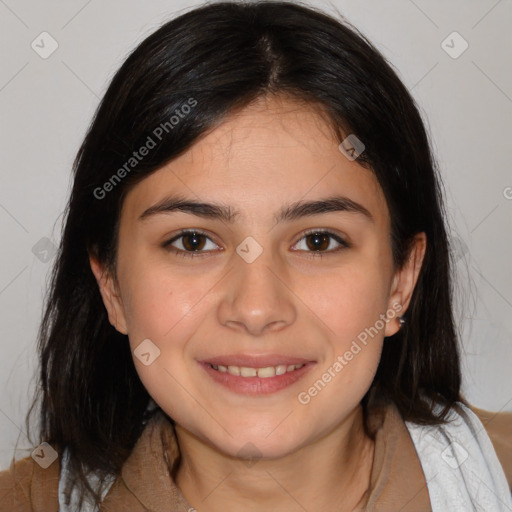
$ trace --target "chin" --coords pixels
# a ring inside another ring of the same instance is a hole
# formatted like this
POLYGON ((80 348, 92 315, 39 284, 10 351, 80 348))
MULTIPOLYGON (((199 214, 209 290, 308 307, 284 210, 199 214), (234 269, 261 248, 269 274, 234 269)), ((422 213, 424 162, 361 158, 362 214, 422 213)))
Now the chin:
POLYGON ((236 436, 232 431, 233 437, 224 438, 222 443, 213 443, 217 449, 225 454, 238 459, 245 459, 252 461, 263 459, 269 460, 281 458, 297 450, 301 444, 299 440, 286 436, 272 435, 262 434, 261 435, 244 433, 236 436))

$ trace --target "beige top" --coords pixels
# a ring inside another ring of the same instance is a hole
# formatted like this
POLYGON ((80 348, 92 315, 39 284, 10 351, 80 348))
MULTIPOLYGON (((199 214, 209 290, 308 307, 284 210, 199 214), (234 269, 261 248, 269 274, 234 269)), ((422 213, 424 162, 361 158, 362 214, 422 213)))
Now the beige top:
MULTIPOLYGON (((176 485, 172 477, 179 461, 179 450, 173 425, 160 410, 148 423, 122 468, 121 474, 115 481, 102 504, 100 512, 179 512, 187 512, 192 508, 176 485)), ((369 489, 361 500, 358 510, 369 512, 430 512, 431 508, 425 479, 410 435, 395 405, 389 405, 381 409, 372 409, 368 418, 371 430, 375 432, 375 449, 369 489)), ((58 512, 58 486, 60 470, 59 458, 48 469, 42 469, 30 456, 16 462, 12 461, 10 469, 0 473, 0 512, 58 512)), ((484 425, 493 443, 512 491, 512 413, 492 413, 480 409, 472 408, 484 425)))

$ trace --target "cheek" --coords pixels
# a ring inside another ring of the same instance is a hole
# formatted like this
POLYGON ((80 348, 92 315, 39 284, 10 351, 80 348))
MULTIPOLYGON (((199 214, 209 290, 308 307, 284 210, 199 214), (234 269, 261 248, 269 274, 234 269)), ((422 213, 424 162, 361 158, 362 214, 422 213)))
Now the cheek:
POLYGON ((321 413, 335 421, 335 411, 349 410, 359 402, 370 386, 380 360, 386 322, 380 316, 386 314, 388 294, 386 275, 380 266, 372 260, 366 261, 361 257, 358 262, 334 272, 328 277, 308 281, 307 286, 308 293, 306 303, 315 314, 316 322, 323 324, 328 346, 321 364, 313 376, 305 384, 299 401, 303 404, 310 403, 321 413))
POLYGON ((379 317, 385 310, 373 283, 363 286, 360 280, 350 291, 359 291, 360 295, 333 293, 329 311, 324 316, 325 322, 329 327, 327 334, 327 345, 323 347, 324 357, 313 375, 305 382, 297 398, 300 406, 309 412, 307 421, 315 425, 315 417, 323 417, 321 430, 328 429, 337 424, 341 415, 350 411, 359 404, 372 383, 380 361, 384 337, 383 329, 386 325, 379 317), (370 301, 368 293, 374 293, 374 298, 370 301))
POLYGON ((124 303, 128 329, 130 346, 136 370, 142 383, 152 398, 171 416, 180 419, 184 425, 194 414, 190 409, 183 418, 184 410, 182 404, 190 404, 190 395, 187 391, 191 365, 184 356, 188 343, 202 322, 208 305, 207 291, 211 288, 206 277, 197 276, 188 279, 178 276, 173 276, 155 265, 132 273, 125 289, 124 303), (138 355, 150 352, 149 360, 145 360, 138 355))
POLYGON ((308 308, 327 330, 329 336, 340 350, 348 342, 366 328, 373 326, 387 307, 388 291, 385 278, 379 266, 360 264, 338 269, 326 275, 312 279, 306 279, 297 289, 308 290, 301 299, 308 308))
POLYGON ((185 279, 166 270, 153 265, 139 267, 138 271, 131 272, 123 299, 129 334, 134 340, 148 338, 163 341, 171 337, 174 332, 179 330, 187 323, 182 320, 194 315, 197 309, 195 306, 208 287, 204 285, 206 281, 196 277, 185 279))

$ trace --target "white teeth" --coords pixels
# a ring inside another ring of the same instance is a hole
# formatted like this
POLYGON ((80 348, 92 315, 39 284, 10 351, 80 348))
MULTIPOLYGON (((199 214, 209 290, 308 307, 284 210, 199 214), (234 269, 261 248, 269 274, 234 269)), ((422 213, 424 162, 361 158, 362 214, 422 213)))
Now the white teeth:
POLYGON ((253 368, 245 367, 240 367, 240 376, 245 377, 253 377, 257 376, 257 369, 253 368))
POLYGON ((276 372, 275 370, 276 375, 280 375, 285 374, 287 370, 287 366, 285 365, 280 365, 276 366, 276 372))
POLYGON ((273 367, 266 367, 264 368, 259 368, 257 371, 258 377, 263 378, 274 377, 276 374, 276 369, 273 367))
POLYGON ((239 376, 240 374, 240 368, 236 366, 228 366, 228 373, 233 374, 231 375, 239 376))
POLYGON ((295 365, 280 365, 260 368, 240 367, 232 365, 228 366, 220 365, 210 365, 215 369, 221 372, 226 373, 226 372, 232 375, 246 377, 254 377, 267 378, 285 374, 285 373, 290 372, 303 367, 305 363, 295 365))

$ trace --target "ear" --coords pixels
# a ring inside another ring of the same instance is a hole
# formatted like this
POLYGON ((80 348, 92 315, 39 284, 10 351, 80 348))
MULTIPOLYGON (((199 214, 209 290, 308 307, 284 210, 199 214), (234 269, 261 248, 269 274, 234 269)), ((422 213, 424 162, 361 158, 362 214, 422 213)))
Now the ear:
POLYGON ((109 322, 122 334, 127 334, 126 320, 122 301, 117 287, 112 276, 106 270, 98 261, 94 256, 90 254, 89 258, 91 269, 95 277, 106 309, 108 313, 109 322))
POLYGON ((418 278, 425 254, 427 241, 425 232, 415 234, 408 258, 402 268, 396 271, 393 280, 388 303, 388 310, 395 311, 398 313, 394 321, 386 323, 385 336, 391 336, 397 332, 401 327, 397 317, 404 315, 408 307, 418 278))

